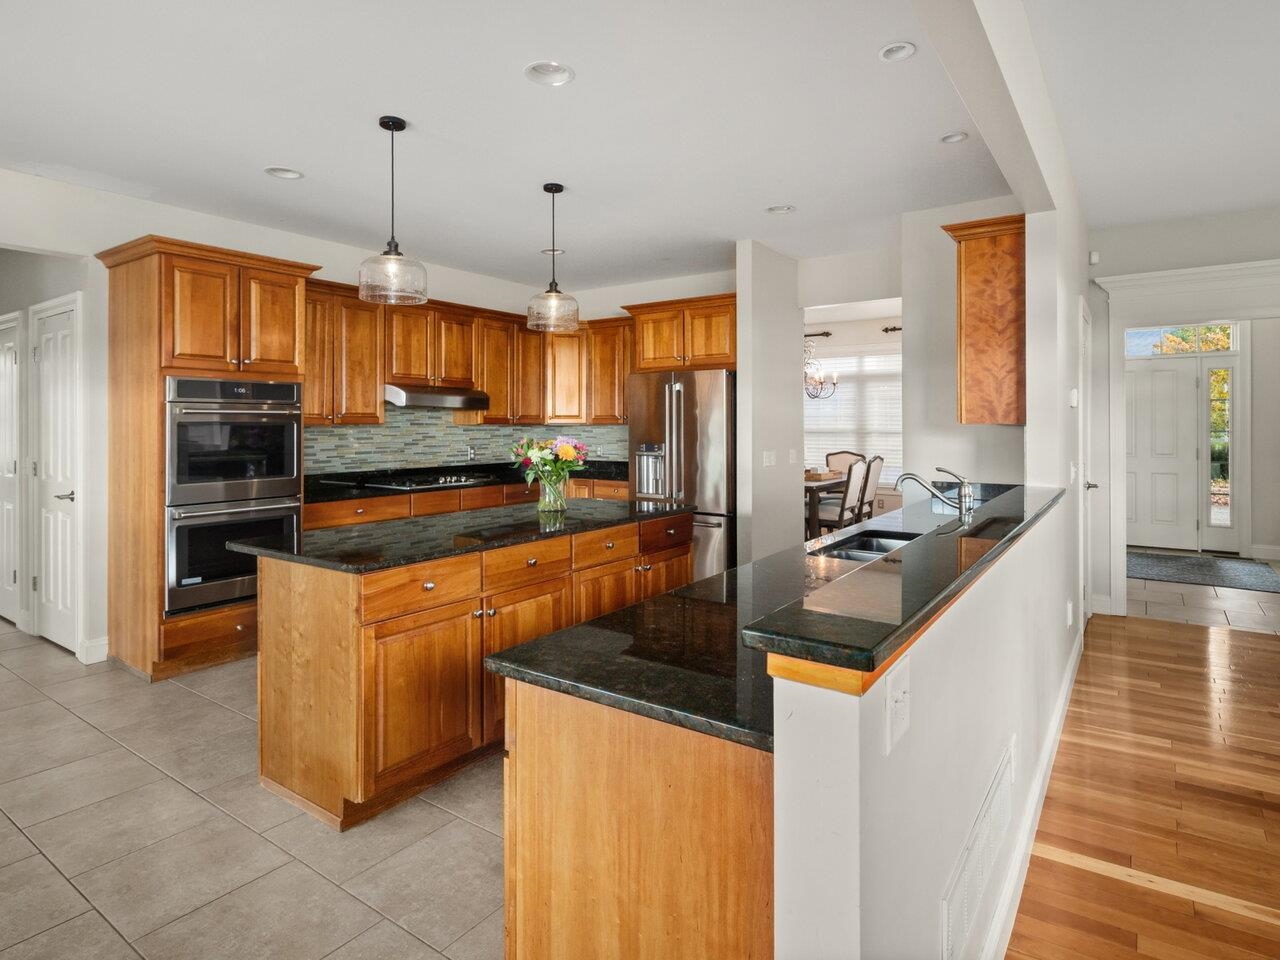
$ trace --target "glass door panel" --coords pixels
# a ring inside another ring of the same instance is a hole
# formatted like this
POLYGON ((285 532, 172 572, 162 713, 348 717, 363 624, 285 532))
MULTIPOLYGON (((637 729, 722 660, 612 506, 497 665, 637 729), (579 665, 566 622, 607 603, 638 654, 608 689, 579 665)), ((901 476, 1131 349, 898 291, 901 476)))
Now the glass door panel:
POLYGON ((1232 402, 1233 370, 1228 367, 1209 369, 1208 374, 1209 478, 1209 527, 1229 527, 1233 526, 1232 493, 1232 402))

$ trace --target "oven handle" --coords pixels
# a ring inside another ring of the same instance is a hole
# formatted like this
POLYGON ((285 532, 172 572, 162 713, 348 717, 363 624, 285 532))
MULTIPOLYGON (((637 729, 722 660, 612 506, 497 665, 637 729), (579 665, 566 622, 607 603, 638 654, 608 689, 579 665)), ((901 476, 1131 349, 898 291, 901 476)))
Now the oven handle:
POLYGON ((271 410, 267 409, 248 411, 241 409, 194 409, 182 407, 175 407, 174 413, 180 416, 205 416, 223 419, 260 419, 264 420, 281 417, 297 417, 301 415, 300 409, 296 408, 284 410, 271 410))
POLYGON ((190 518, 213 517, 233 514, 252 513, 265 513, 273 511, 292 510, 300 507, 300 503, 293 503, 274 506, 256 506, 220 509, 204 511, 172 510, 172 519, 177 520, 190 518))

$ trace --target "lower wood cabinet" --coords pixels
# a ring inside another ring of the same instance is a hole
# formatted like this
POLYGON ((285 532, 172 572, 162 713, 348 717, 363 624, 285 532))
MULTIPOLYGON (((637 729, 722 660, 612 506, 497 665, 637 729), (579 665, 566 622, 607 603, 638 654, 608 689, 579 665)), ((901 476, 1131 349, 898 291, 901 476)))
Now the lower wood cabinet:
POLYGON ((249 654, 256 647, 257 629, 257 602, 252 601, 234 604, 163 618, 160 627, 160 656, 150 672, 155 680, 249 654))
POLYGON ((305 530, 394 519, 403 519, 412 515, 412 494, 361 498, 303 504, 302 523, 305 530))
MULTIPOLYGON (((483 643, 484 654, 489 655, 569 626, 575 621, 572 582, 569 577, 565 576, 484 597, 483 605, 484 612, 483 643)), ((494 742, 502 740, 504 711, 502 677, 485 672, 483 685, 484 742, 494 742)))
POLYGON ((646 600, 688 584, 692 578, 692 553, 690 545, 683 545, 655 553, 642 555, 637 570, 639 575, 638 600, 646 600))
POLYGON ((370 625, 363 628, 361 737, 364 748, 364 795, 370 798, 381 791, 471 752, 481 743, 481 699, 477 681, 482 668, 482 627, 475 603, 468 601, 370 625))
POLYGON ((634 604, 639 601, 640 575, 640 566, 634 557, 576 572, 573 576, 575 614, 578 622, 588 621, 634 604))

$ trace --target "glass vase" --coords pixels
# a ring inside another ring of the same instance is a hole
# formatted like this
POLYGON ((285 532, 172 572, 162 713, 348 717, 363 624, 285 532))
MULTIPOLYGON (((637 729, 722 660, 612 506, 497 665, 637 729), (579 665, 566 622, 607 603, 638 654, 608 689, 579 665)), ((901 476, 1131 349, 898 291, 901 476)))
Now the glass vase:
POLYGON ((566 509, 566 499, 565 490, 567 478, 552 479, 543 476, 540 480, 540 495, 538 503, 539 512, 556 513, 563 513, 566 509))

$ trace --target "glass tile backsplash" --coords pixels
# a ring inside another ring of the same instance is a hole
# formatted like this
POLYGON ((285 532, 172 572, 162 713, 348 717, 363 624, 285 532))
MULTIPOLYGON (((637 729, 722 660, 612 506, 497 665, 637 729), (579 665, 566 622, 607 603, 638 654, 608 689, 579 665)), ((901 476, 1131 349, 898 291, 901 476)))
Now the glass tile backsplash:
POLYGON ((468 463, 468 446, 475 447, 475 460, 486 464, 508 460, 511 446, 522 437, 549 438, 562 434, 578 438, 588 445, 590 460, 627 460, 627 428, 623 426, 457 426, 450 411, 387 407, 385 424, 304 428, 305 469, 309 474, 421 466, 448 466, 468 463))

